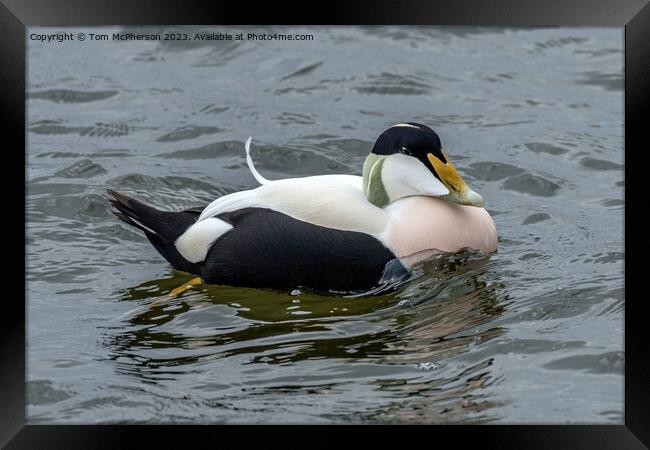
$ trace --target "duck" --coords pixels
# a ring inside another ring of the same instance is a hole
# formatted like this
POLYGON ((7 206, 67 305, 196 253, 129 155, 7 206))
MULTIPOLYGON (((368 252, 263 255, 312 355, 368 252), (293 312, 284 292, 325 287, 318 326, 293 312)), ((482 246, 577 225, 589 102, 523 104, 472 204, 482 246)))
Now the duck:
POLYGON ((485 208, 482 196, 468 187, 450 160, 437 133, 427 126, 416 122, 394 124, 378 136, 363 164, 361 175, 332 174, 270 180, 260 175, 251 159, 251 137, 244 144, 248 168, 259 185, 254 188, 223 195, 205 206, 173 212, 160 210, 121 192, 108 190, 114 213, 119 220, 142 231, 153 246, 173 268, 196 276, 185 287, 207 284, 280 290, 308 289, 314 291, 337 293, 356 293, 369 291, 383 285, 408 276, 416 265, 436 255, 469 249, 489 254, 497 250, 497 233, 493 219, 485 208))

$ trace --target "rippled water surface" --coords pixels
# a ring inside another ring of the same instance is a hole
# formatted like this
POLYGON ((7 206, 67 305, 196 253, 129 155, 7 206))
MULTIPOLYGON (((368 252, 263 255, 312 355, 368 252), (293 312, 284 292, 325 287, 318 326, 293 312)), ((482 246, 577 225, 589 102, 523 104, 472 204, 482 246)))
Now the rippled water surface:
MULTIPOLYGON (((619 29, 373 28, 246 29, 314 34, 314 41, 168 42, 28 42, 28 416, 31 423, 185 422, 274 423, 409 423, 470 422, 511 423, 623 423, 623 186, 623 30, 619 29), (171 269, 140 232, 118 222, 109 211, 105 188, 123 191, 170 211, 204 204, 221 195, 257 185, 245 165, 243 140, 253 134, 253 156, 262 175, 275 178, 333 173, 360 174, 361 164, 378 134, 393 123, 416 120, 437 130, 453 162, 470 185, 482 194, 499 232, 499 253, 486 257, 468 252, 435 259, 418 267, 410 280, 393 293, 356 298, 214 286, 196 287, 170 303, 159 301, 191 276, 171 269)), ((112 33, 118 28, 72 30, 112 33)), ((62 31, 35 27, 30 32, 62 31)), ((163 32, 151 27, 132 31, 163 32)))

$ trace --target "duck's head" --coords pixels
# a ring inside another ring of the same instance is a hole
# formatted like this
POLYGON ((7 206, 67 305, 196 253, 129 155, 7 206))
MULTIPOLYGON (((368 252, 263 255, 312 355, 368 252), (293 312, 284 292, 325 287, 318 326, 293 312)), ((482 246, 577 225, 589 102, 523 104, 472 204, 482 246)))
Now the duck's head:
POLYGON ((383 132, 377 139, 371 152, 364 163, 363 172, 363 190, 369 201, 379 207, 383 207, 398 199, 417 195, 440 197, 456 204, 483 207, 483 198, 467 186, 443 150, 440 138, 434 131, 425 125, 410 122, 395 125, 383 132))

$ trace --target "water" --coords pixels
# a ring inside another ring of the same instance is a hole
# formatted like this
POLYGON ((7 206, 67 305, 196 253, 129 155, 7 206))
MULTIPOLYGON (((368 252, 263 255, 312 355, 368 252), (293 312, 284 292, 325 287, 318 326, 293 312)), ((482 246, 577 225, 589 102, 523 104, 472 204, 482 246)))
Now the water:
MULTIPOLYGON (((623 423, 623 186, 623 29, 547 28, 275 28, 278 32, 314 33, 314 41, 216 42, 28 42, 28 419, 30 423, 406 423, 623 423), (280 292, 217 286, 194 288, 175 301, 145 308, 191 277, 172 270, 137 230, 119 223, 109 211, 105 188, 127 192, 156 206, 172 210, 207 204, 217 196, 257 185, 245 165, 243 141, 253 134, 253 158, 264 177, 275 178, 334 173, 360 174, 362 162, 378 134, 393 123, 416 120, 437 130, 453 162, 471 187, 483 195, 500 234, 498 254, 487 257, 466 252, 419 265, 412 278, 395 292, 371 297, 318 296, 306 291, 280 292)), ((202 28, 206 31, 239 32, 232 28, 202 28)), ((120 28, 78 30, 112 33, 120 28)), ((39 33, 61 30, 34 28, 39 33)))

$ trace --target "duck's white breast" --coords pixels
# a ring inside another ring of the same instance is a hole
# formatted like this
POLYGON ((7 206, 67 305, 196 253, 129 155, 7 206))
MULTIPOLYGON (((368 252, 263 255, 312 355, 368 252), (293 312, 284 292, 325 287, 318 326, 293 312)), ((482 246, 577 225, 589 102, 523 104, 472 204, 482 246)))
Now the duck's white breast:
POLYGON ((455 204, 441 198, 417 196, 401 199, 386 207, 386 211, 390 213, 391 218, 383 236, 392 251, 410 267, 437 252, 455 252, 467 247, 487 253, 495 252, 497 245, 497 237, 495 225, 489 213, 483 208, 455 204))

